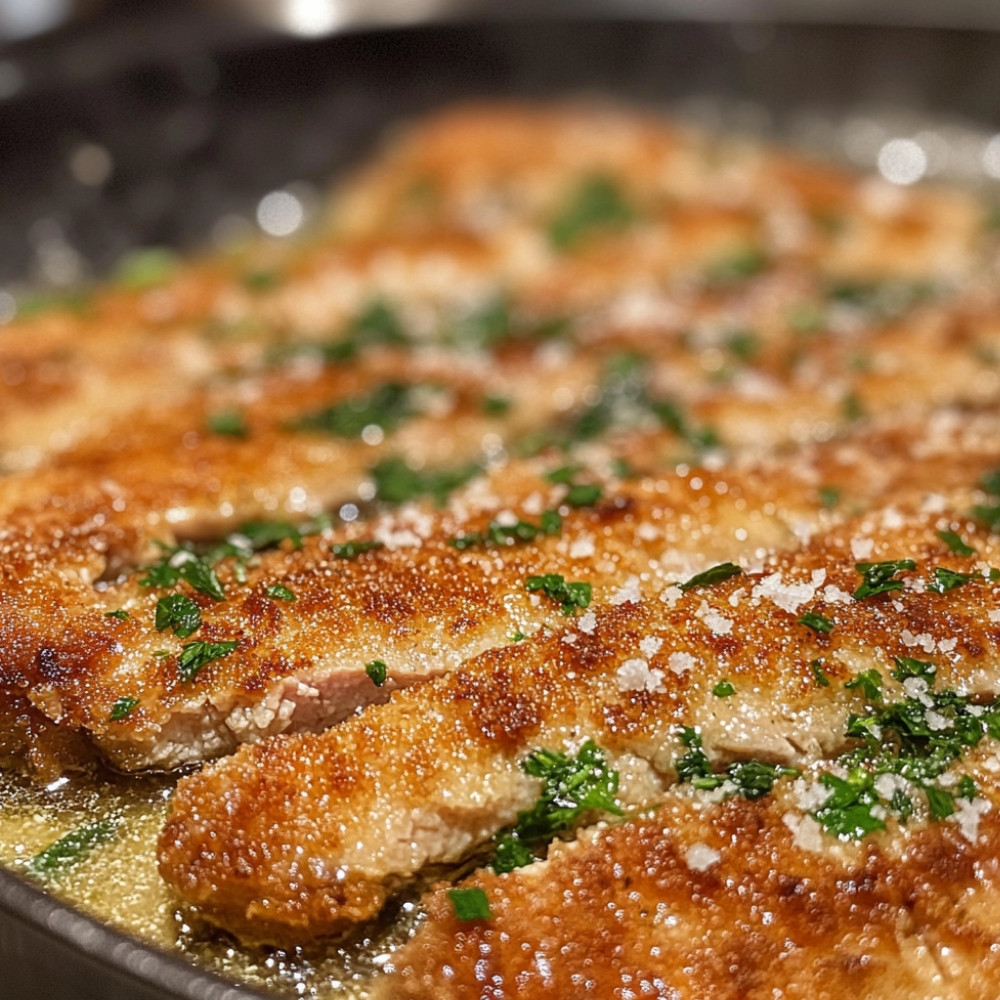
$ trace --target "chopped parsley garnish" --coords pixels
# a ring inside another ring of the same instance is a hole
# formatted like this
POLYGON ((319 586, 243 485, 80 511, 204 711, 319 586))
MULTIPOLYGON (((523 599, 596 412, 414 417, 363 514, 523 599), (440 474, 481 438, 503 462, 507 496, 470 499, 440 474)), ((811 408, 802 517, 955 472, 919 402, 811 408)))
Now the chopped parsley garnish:
POLYGON ((816 685, 820 687, 830 687, 830 681, 823 669, 823 662, 819 659, 815 659, 809 663, 816 685))
MULTIPOLYGON (((941 820, 955 812, 955 793, 934 782, 968 749, 977 746, 984 736, 1000 738, 1000 703, 980 705, 951 689, 934 690, 936 671, 934 663, 898 656, 891 676, 904 685, 907 697, 884 702, 880 675, 873 669, 858 677, 879 677, 878 685, 848 684, 863 688, 869 703, 862 713, 849 715, 845 734, 859 742, 858 747, 837 759, 842 773, 821 775, 820 781, 832 794, 813 815, 829 833, 855 839, 885 827, 885 816, 891 811, 904 823, 914 811, 913 794, 923 791, 930 817, 941 820), (892 776, 888 782, 879 781, 885 775, 892 776)), ((975 798, 975 783, 967 775, 957 783, 958 798, 975 798)))
POLYGON ((280 283, 281 277, 276 271, 268 270, 256 270, 245 273, 241 279, 243 286, 250 290, 260 292, 272 289, 280 283))
POLYGON ((285 541, 291 542, 291 547, 296 550, 302 548, 303 531, 291 523, 284 521, 271 520, 247 522, 241 525, 234 534, 229 536, 228 541, 240 548, 245 538, 252 552, 257 552, 276 547, 285 541))
POLYGON ((576 478, 582 470, 579 466, 570 464, 559 467, 547 473, 545 478, 554 485, 564 485, 568 487, 567 492, 561 501, 571 507, 581 507, 595 505, 603 495, 603 488, 598 484, 576 482, 576 478))
POLYGON ((586 609, 592 600, 592 585, 587 582, 567 582, 563 576, 558 574, 529 576, 525 582, 526 589, 530 592, 540 591, 548 598, 561 604, 563 615, 570 616, 574 614, 577 608, 586 609))
POLYGON ((690 448, 697 453, 720 445, 718 434, 711 428, 697 426, 686 416, 675 402, 652 394, 647 385, 649 370, 648 358, 632 352, 624 352, 607 362, 597 398, 576 413, 568 425, 529 435, 520 448, 524 452, 532 455, 552 445, 567 449, 574 444, 598 438, 614 427, 636 427, 655 419, 664 427, 672 431, 690 448))
POLYGON ((866 414, 865 406, 861 398, 854 392, 850 392, 842 399, 842 411, 844 419, 850 422, 856 422, 862 419, 866 414))
POLYGON ((563 251, 569 250, 596 231, 623 228, 635 221, 635 214, 621 186, 614 178, 604 175, 594 175, 581 181, 560 214, 550 224, 548 230, 549 241, 557 249, 563 251))
POLYGON ((574 508, 594 505, 603 495, 603 488, 596 484, 572 484, 562 502, 574 508))
POLYGON ((418 470, 408 465, 403 458, 394 456, 379 461, 370 471, 374 482, 377 499, 390 504, 399 504, 419 497, 428 496, 439 506, 443 505, 453 491, 475 477, 482 471, 481 466, 474 463, 452 468, 434 468, 427 470, 418 470))
POLYGON ((113 274, 113 280, 121 286, 137 290, 147 289, 166 282, 174 275, 179 262, 176 254, 170 249, 153 247, 130 252, 120 259, 113 274))
POLYGON ((539 318, 519 315, 506 295, 498 295, 477 308, 454 319, 445 333, 445 341, 461 348, 475 350, 493 350, 506 343, 517 342, 535 342, 547 340, 563 335, 568 331, 570 324, 566 318, 557 316, 539 318))
POLYGON ((731 353, 741 361, 748 362, 756 358, 760 352, 761 348, 760 336, 752 330, 732 332, 726 339, 726 346, 731 353))
POLYGON ((957 572, 943 567, 936 567, 933 571, 933 579, 928 585, 928 589, 940 593, 944 593, 967 583, 974 579, 974 574, 957 572))
POLYGON ((362 344, 405 345, 409 342, 407 332, 395 310, 383 300, 379 299, 374 301, 356 316, 349 325, 347 331, 349 337, 362 344))
POLYGON ((713 586, 735 576, 740 575, 743 571, 739 566, 731 562, 725 562, 712 567, 700 573, 693 576, 677 586, 683 593, 693 589, 713 586))
POLYGON ((477 920, 488 920, 492 918, 492 913, 487 895, 483 889, 476 887, 449 888, 448 893, 456 919, 462 922, 467 922, 477 920))
POLYGON ((735 688, 729 680, 723 679, 715 684, 713 688, 713 695, 720 698, 728 697, 735 694, 735 688))
POLYGON ((117 829, 116 824, 109 821, 100 821, 83 825, 65 835, 34 856, 26 865, 26 873, 36 878, 48 878, 53 877, 82 860, 97 847, 111 840, 117 829))
POLYGON ((831 510, 836 507, 840 501, 842 494, 841 488, 830 486, 824 486, 819 489, 820 502, 824 509, 831 510))
POLYGON ((359 540, 333 544, 330 550, 336 559, 351 560, 366 552, 376 551, 384 547, 384 542, 373 540, 359 540))
POLYGON ((387 666, 382 660, 374 660, 365 664, 365 670, 367 675, 376 687, 380 687, 384 685, 387 679, 387 666))
POLYGON ((350 438, 359 438, 367 427, 373 426, 390 433, 401 423, 419 412, 414 396, 414 386, 394 381, 378 385, 366 394, 339 401, 328 406, 304 414, 289 422, 287 426, 291 430, 323 433, 350 438))
POLYGON ((693 727, 683 727, 679 734, 680 741, 689 752, 674 762, 679 782, 686 782, 699 789, 709 791, 721 788, 751 800, 756 800, 768 794, 779 777, 796 776, 801 772, 794 768, 754 760, 734 762, 721 773, 714 772, 708 757, 704 751, 700 734, 693 727))
POLYGON ((769 266, 769 257, 760 247, 748 246, 733 251, 717 259, 709 265, 705 273, 705 279, 710 286, 717 288, 726 288, 760 275, 769 266))
POLYGON ((191 681, 204 666, 233 652, 238 647, 238 640, 225 640, 216 642, 204 641, 194 641, 183 645, 178 661, 178 669, 181 679, 185 681, 191 681))
POLYGON ((933 298, 939 291, 938 287, 928 282, 899 280, 873 281, 842 280, 830 283, 826 290, 828 299, 832 302, 862 310, 877 318, 888 318, 899 315, 915 306, 933 298))
POLYGON ((464 315, 455 321, 449 333, 449 339, 460 346, 479 350, 492 349, 512 337, 513 323, 510 306, 506 297, 498 296, 477 309, 464 315))
POLYGON ((852 595, 854 599, 860 601, 879 594, 895 591, 902 590, 904 585, 902 580, 896 579, 896 573, 915 570, 916 565, 913 559, 902 559, 877 562, 864 562, 856 564, 855 568, 863 577, 863 581, 852 595))
POLYGON ((556 510, 542 512, 538 525, 521 519, 509 525, 492 520, 482 532, 467 532, 449 539, 449 544, 460 550, 476 547, 504 546, 533 541, 541 535, 554 535, 559 533, 562 527, 562 518, 556 510))
POLYGON ((872 701, 881 700, 883 680, 879 670, 872 668, 856 675, 849 681, 844 684, 845 688, 850 690, 857 689, 861 690, 867 700, 872 701))
POLYGON ((209 562, 185 548, 168 549, 163 559, 158 563, 145 567, 145 575, 137 581, 143 586, 162 588, 175 586, 180 580, 186 582, 196 591, 219 601, 225 599, 225 593, 221 583, 214 569, 209 562))
POLYGON ((512 405, 511 399, 505 397, 490 395, 484 395, 481 400, 481 407, 482 411, 486 416, 497 417, 505 415, 510 409, 512 405))
MULTIPOLYGON (((1000 531, 1000 503, 992 505, 976 505, 971 509, 972 516, 986 525, 992 531, 996 532, 1000 531)), ((1000 497, 1000 467, 983 475, 978 484, 981 489, 989 495, 996 498, 1000 497)))
POLYGON ((279 600, 289 602, 295 602, 296 596, 292 590, 283 584, 274 584, 267 587, 265 592, 267 596, 275 600, 279 600))
POLYGON ((525 774, 542 779, 543 785, 537 802, 531 809, 520 812, 514 827, 500 832, 495 839, 496 854, 492 862, 493 869, 500 874, 533 861, 535 849, 548 843, 558 834, 569 829, 588 812, 601 811, 620 816, 622 811, 615 802, 619 779, 618 772, 609 767, 605 753, 588 739, 574 758, 554 750, 543 749, 535 752, 520 764, 525 774))
POLYGON ((818 821, 830 834, 857 839, 877 830, 885 829, 885 822, 873 807, 880 805, 870 776, 860 771, 854 771, 846 779, 830 773, 823 773, 819 782, 831 792, 824 805, 813 814, 818 821))
POLYGON ((126 621, 130 619, 130 614, 123 609, 114 609, 116 610, 111 610, 104 613, 104 617, 108 618, 112 618, 117 620, 126 621))
POLYGON ((823 615, 815 612, 805 611, 796 621, 817 633, 824 634, 828 634, 833 631, 834 623, 823 615))
POLYGON ((891 676, 901 683, 910 678, 919 678, 925 680, 929 685, 933 685, 936 675, 936 667, 932 662, 919 660, 909 657, 894 657, 894 662, 896 669, 891 672, 891 676))
POLYGON ((719 447, 721 441, 716 431, 710 427, 694 427, 676 404, 668 400, 656 400, 648 400, 648 405, 663 427, 671 431, 697 451, 719 447))
POLYGON ((238 410, 227 410, 209 414, 206 419, 206 424, 210 432, 216 435, 243 438, 247 436, 249 431, 243 413, 238 410))
POLYGON ((155 611, 155 628, 161 632, 170 628, 177 637, 186 638, 199 629, 202 624, 201 609, 195 601, 183 594, 170 594, 159 599, 155 611))
POLYGON ((122 696, 115 701, 109 714, 108 720, 112 722, 125 720, 139 704, 139 699, 131 696, 122 696))
POLYGON ((972 556, 976 554, 976 550, 965 542, 958 533, 950 530, 941 530, 937 532, 938 537, 943 541, 954 554, 961 556, 972 556))

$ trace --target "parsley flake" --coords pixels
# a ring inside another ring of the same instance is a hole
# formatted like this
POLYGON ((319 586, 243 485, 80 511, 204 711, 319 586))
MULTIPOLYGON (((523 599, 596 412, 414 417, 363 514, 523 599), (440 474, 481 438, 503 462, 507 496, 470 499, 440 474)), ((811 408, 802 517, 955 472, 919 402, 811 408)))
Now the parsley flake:
POLYGON ((581 180, 561 213, 550 224, 548 230, 549 240, 556 249, 566 252, 596 231, 623 228, 634 221, 635 214, 618 182, 614 178, 603 175, 595 175, 581 180))
POLYGON ((563 503, 575 508, 594 505, 603 495, 602 487, 596 484, 573 484, 563 499, 563 503))
POLYGON ((111 618, 122 621, 126 621, 130 619, 130 614, 123 609, 114 609, 116 610, 111 610, 104 613, 104 617, 111 618))
POLYGON ((693 576, 677 586, 683 593, 696 588, 710 587, 742 573, 742 568, 731 562, 725 562, 712 567, 700 573, 693 576))
POLYGON ((460 887, 447 890, 456 919, 462 922, 467 922, 477 920, 488 920, 492 918, 492 913, 487 895, 483 889, 476 887, 460 887))
POLYGON ((330 552, 338 559, 351 560, 366 552, 376 551, 384 547, 384 543, 377 540, 362 540, 332 544, 330 552))
POLYGON ((976 554, 976 549, 967 544, 958 533, 950 530, 941 530, 937 532, 938 537, 943 541, 954 554, 961 556, 972 556, 976 554))
POLYGON ((161 588, 172 587, 182 580, 187 583, 195 590, 218 601, 224 600, 226 594, 214 569, 208 561, 199 557, 187 548, 167 549, 167 554, 160 562, 143 568, 146 574, 137 581, 143 586, 161 588))
POLYGON ((928 589, 938 593, 944 593, 970 582, 974 578, 973 574, 957 572, 943 567, 936 567, 933 571, 933 580, 929 582, 928 589))
POLYGON ((287 423, 289 430, 324 433, 347 438, 359 438, 367 427, 374 426, 387 433, 395 430, 398 425, 419 412, 415 402, 414 386, 399 382, 388 382, 375 387, 367 394, 336 402, 328 406, 304 414, 287 423))
POLYGON ((367 675, 376 687, 380 687, 384 685, 387 679, 387 666, 382 660, 374 660, 365 664, 365 670, 367 675))
POLYGON ((577 608, 586 609, 592 600, 592 585, 587 582, 567 582, 563 576, 558 574, 546 574, 527 577, 525 588, 530 592, 541 591, 547 598, 562 604, 562 614, 569 616, 574 615, 577 608))
POLYGON ((619 779, 618 772, 609 766, 605 753, 588 739, 574 758, 554 750, 543 749, 531 754, 521 765, 523 771, 530 776, 540 778, 543 784, 537 802, 531 809, 519 812, 515 826, 498 834, 495 840, 497 851, 491 864, 497 873, 510 871, 534 860, 534 849, 547 843, 561 832, 570 829, 585 813, 601 811, 621 816, 622 811, 615 801, 619 779))
POLYGON ((735 694, 735 688, 729 680, 723 679, 715 684, 713 688, 713 695, 720 698, 728 697, 735 694))
POLYGON ((797 623, 807 627, 813 631, 820 634, 828 634, 834 630, 834 623, 823 615, 815 612, 806 611, 797 619, 797 623))
POLYGON ((249 430, 243 413, 238 410, 227 410, 207 415, 206 426, 211 433, 221 436, 244 438, 248 436, 249 430))
POLYGON ((709 759, 703 749, 700 734, 692 727, 683 727, 679 734, 680 742, 689 750, 674 765, 680 782, 687 782, 699 790, 712 791, 720 788, 748 799, 755 800, 769 794, 777 780, 784 776, 796 776, 800 773, 798 769, 754 760, 733 762, 721 773, 714 772, 709 759))
POLYGON ((809 663, 816 685, 820 687, 830 687, 830 681, 823 669, 823 661, 819 659, 815 659, 809 663))
POLYGON ((195 601, 183 594, 172 594, 160 598, 156 605, 154 622, 156 630, 160 632, 170 628, 177 637, 186 638, 199 629, 202 624, 201 609, 195 601))
POLYGON ((275 600, 279 600, 289 602, 295 602, 296 596, 292 590, 283 584, 274 584, 267 587, 265 592, 267 596, 275 600))
POLYGON ((126 719, 139 704, 139 699, 131 696, 124 696, 117 699, 114 703, 109 714, 108 721, 114 722, 126 719))
POLYGON ((400 457, 393 456, 382 460, 370 470, 374 483, 376 497, 384 503, 398 504, 427 495, 439 506, 443 506, 452 492, 479 474, 482 470, 478 464, 473 463, 452 468, 440 468, 425 470, 416 470, 400 457))
POLYGON ((238 640, 225 640, 216 642, 204 641, 194 641, 183 645, 178 661, 178 669, 181 679, 185 681, 191 681, 204 666, 233 652, 238 647, 238 640))
POLYGON ((117 825, 109 821, 99 821, 81 826, 60 838, 33 857, 28 863, 26 869, 27 874, 36 878, 50 878, 58 875, 82 860, 96 848, 106 843, 112 839, 117 829, 117 825))
POLYGON ((851 690, 860 689, 868 701, 879 701, 882 696, 882 686, 883 680, 881 675, 877 669, 872 668, 856 675, 844 685, 846 689, 851 690))
POLYGON ((832 486, 824 486, 819 488, 819 496, 822 507, 827 510, 831 510, 837 506, 841 499, 843 490, 841 488, 832 486))
POLYGON ((483 532, 467 532, 448 540, 448 544, 460 550, 477 547, 503 546, 532 541, 541 535, 554 535, 560 533, 562 526, 562 518, 557 511, 544 511, 537 525, 531 522, 519 520, 511 524, 504 524, 492 520, 483 532))
POLYGON ((856 564, 855 568, 863 577, 863 581, 852 595, 854 599, 860 601, 879 594, 895 591, 902 590, 904 585, 902 580, 896 579, 896 574, 905 571, 912 571, 917 567, 913 559, 902 559, 877 562, 864 562, 856 564))

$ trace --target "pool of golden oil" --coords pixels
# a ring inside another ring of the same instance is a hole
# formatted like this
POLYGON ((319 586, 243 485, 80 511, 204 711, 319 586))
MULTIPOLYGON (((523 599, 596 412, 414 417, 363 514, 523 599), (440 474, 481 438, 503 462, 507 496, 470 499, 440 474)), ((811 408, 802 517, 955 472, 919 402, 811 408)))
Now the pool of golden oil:
POLYGON ((395 917, 349 943, 308 949, 281 950, 246 947, 190 918, 157 874, 155 845, 175 778, 164 776, 126 777, 104 773, 61 780, 43 788, 16 774, 0 773, 0 866, 25 874, 30 872, 32 859, 65 835, 103 822, 110 831, 97 844, 35 879, 51 894, 117 929, 183 957, 202 968, 282 998, 314 998, 318 1000, 365 1000, 384 957, 406 937, 417 907, 405 902, 395 917))

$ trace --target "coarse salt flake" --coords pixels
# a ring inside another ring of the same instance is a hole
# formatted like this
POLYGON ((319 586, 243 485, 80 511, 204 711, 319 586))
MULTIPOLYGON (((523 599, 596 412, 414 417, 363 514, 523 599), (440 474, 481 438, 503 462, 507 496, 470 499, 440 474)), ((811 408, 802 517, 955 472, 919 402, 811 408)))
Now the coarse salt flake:
POLYGON ((627 603, 639 603, 642 599, 641 591, 639 585, 639 577, 632 575, 609 599, 609 603, 613 605, 621 605, 627 603))
POLYGON ((665 691, 662 671, 650 668, 648 663, 645 659, 637 658, 630 658, 620 665, 617 671, 617 678, 620 691, 646 691, 657 693, 665 691))
POLYGON ((596 626, 597 619, 594 611, 588 611, 577 620, 577 626, 580 631, 586 634, 592 634, 596 626))
POLYGON ((827 846, 821 826, 812 816, 802 816, 794 812, 788 812, 783 815, 782 820, 784 824, 793 834, 793 845, 802 850, 813 853, 823 853, 827 846))
POLYGON ((700 872, 704 871, 716 864, 722 859, 719 851, 703 843, 696 843, 687 848, 685 855, 685 861, 689 869, 700 872))
POLYGON ((669 655, 667 662, 670 670, 677 675, 681 675, 690 671, 695 665, 697 661, 693 655, 684 651, 675 651, 669 655))
POLYGON ((852 600, 852 595, 833 584, 829 584, 823 588, 823 600, 830 604, 849 604, 852 600))
POLYGON ((977 797, 970 801, 960 798, 955 800, 956 811, 948 818, 958 824, 963 837, 974 844, 978 839, 980 818, 991 810, 991 803, 983 798, 977 797))
POLYGON ((595 546, 593 536, 589 535, 584 535, 573 540, 569 548, 569 556, 573 559, 583 559, 591 557, 595 554, 595 546))
POLYGON ((663 641, 662 637, 652 636, 641 638, 639 645, 642 652, 648 659, 656 654, 663 645, 663 641))
POLYGON ((873 552, 875 543, 873 538, 869 537, 856 537, 851 540, 850 544, 852 555, 857 562, 869 560, 873 552))
POLYGON ((806 583, 784 583, 780 573, 776 572, 762 579, 752 590, 751 596, 758 599, 765 598, 770 600, 781 609, 792 613, 798 610, 800 606, 812 600, 815 595, 815 587, 806 583))

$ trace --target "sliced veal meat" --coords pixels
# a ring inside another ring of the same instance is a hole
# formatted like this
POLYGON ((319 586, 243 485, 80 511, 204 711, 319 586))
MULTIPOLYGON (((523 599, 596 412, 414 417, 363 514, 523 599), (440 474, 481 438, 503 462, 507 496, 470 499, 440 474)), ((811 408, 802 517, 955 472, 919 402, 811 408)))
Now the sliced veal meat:
POLYGON ((812 820, 796 784, 777 787, 774 796, 753 803, 736 797, 715 805, 705 794, 681 790, 663 795, 663 804, 647 818, 589 832, 577 843, 553 848, 547 860, 508 874, 480 871, 463 886, 486 892, 488 918, 460 921, 445 890, 427 900, 428 915, 410 941, 392 957, 374 991, 378 998, 484 999, 515 994, 520 998, 653 997, 675 1000, 769 1000, 776 997, 882 1000, 992 1000, 1000 984, 1000 876, 995 859, 1000 845, 1000 797, 996 742, 971 755, 963 770, 974 779, 980 794, 943 823, 912 822, 857 844, 800 832, 812 820))
MULTIPOLYGON (((283 548, 246 559, 226 554, 217 565, 218 583, 208 580, 209 561, 176 551, 166 579, 133 567, 166 558, 152 546, 141 503, 119 511, 116 493, 92 489, 67 508, 10 516, 4 536, 0 675, 5 691, 29 699, 49 720, 89 734, 118 768, 172 767, 225 753, 239 743, 286 731, 321 729, 393 690, 455 667, 469 657, 561 620, 561 605, 526 590, 529 577, 548 574, 591 583, 594 605, 606 603, 637 579, 654 592, 720 561, 759 562, 769 550, 794 548, 799 539, 840 517, 893 497, 906 504, 966 510, 981 495, 974 484, 997 464, 995 418, 942 412, 916 437, 905 424, 802 451, 793 466, 778 458, 742 468, 696 469, 621 481, 594 451, 589 472, 559 470, 553 483, 551 460, 511 463, 457 494, 444 512, 413 506, 337 532, 284 541, 283 548), (376 686, 365 669, 373 661, 386 664, 388 684, 376 686), (204 575, 184 577, 179 568, 185 558, 204 575), (178 624, 173 602, 192 615, 178 624)), ((655 437, 632 441, 638 465, 659 447, 655 437)))
POLYGON ((279 346, 324 343, 380 299, 394 304, 422 343, 447 341, 458 320, 506 294, 533 314, 654 316, 675 330, 692 327, 684 301, 696 292, 722 302, 715 324, 723 333, 746 332, 749 317, 731 302, 759 284, 772 301, 771 271, 792 271, 814 285, 786 311, 813 330, 831 301, 862 313, 904 308, 912 298, 977 287, 994 251, 976 199, 951 192, 893 188, 747 145, 718 143, 640 115, 581 107, 538 109, 472 107, 428 122, 333 199, 333 224, 299 244, 276 241, 137 274, 88 294, 78 303, 16 318, 0 340, 0 378, 5 394, 0 421, 0 470, 32 468, 151 409, 184 405, 221 372, 258 369, 279 346))
POLYGON ((971 531, 965 536, 978 555, 956 557, 938 535, 942 525, 955 524, 955 510, 921 515, 894 504, 818 536, 800 549, 771 557, 759 570, 665 590, 639 577, 565 627, 486 652, 447 675, 399 693, 324 734, 282 738, 246 748, 180 783, 160 843, 161 872, 182 898, 208 918, 241 935, 284 943, 337 933, 376 915, 389 896, 428 867, 459 863, 532 806, 540 785, 519 766, 533 751, 564 751, 592 739, 621 771, 620 803, 650 803, 677 777, 681 726, 697 727, 707 758, 717 766, 750 758, 798 768, 844 751, 849 714, 860 712, 865 700, 856 678, 876 669, 887 677, 898 657, 930 656, 941 682, 967 694, 992 695, 1000 675, 1000 626, 987 613, 996 606, 996 584, 982 568, 1000 555, 995 537, 971 531), (873 577, 855 568, 859 561, 883 566, 873 577), (719 696, 719 683, 732 685, 732 697, 719 696))

